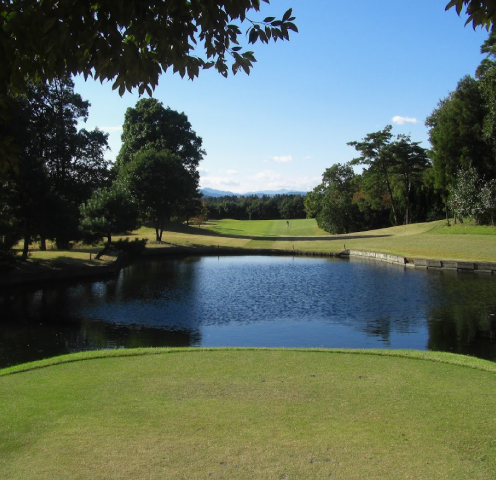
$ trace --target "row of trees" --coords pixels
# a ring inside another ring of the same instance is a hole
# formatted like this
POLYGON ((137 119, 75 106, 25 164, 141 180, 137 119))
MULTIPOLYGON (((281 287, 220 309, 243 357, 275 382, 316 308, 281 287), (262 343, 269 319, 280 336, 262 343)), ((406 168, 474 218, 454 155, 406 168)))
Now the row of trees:
MULTIPOLYGON (((242 70, 249 73, 255 59, 253 54, 239 45, 240 29, 236 24, 248 22, 247 36, 249 44, 289 38, 289 31, 297 31, 291 8, 279 19, 271 17, 255 21, 248 17, 249 12, 260 10, 260 1, 246 0, 211 2, 157 2, 129 0, 124 9, 118 4, 108 1, 76 0, 72 2, 24 0, 2 2, 0 49, 3 54, 0 76, 0 237, 3 245, 9 245, 21 235, 25 239, 25 254, 31 238, 38 235, 43 249, 45 238, 56 238, 58 246, 65 246, 75 234, 80 204, 85 219, 84 230, 96 235, 97 226, 107 234, 112 230, 113 218, 102 220, 115 204, 130 198, 142 216, 153 220, 160 239, 164 220, 174 214, 183 214, 193 206, 198 178, 195 163, 201 159, 202 151, 193 162, 171 145, 162 148, 157 138, 147 138, 136 148, 124 149, 115 169, 110 169, 102 154, 108 142, 103 131, 78 129, 78 121, 87 117, 88 105, 74 91, 69 75, 79 73, 102 80, 112 80, 120 95, 137 87, 140 94, 154 90, 161 72, 170 69, 192 79, 203 69, 213 68, 226 77, 230 67, 233 73, 242 70), (170 170, 174 183, 169 185, 169 192, 176 188, 175 199, 164 192, 159 202, 156 196, 142 188, 148 179, 155 179, 157 165, 170 170), (185 195, 182 201, 177 201, 177 195, 185 195)), ((490 29, 496 13, 492 2, 477 0, 451 0, 445 8, 456 8, 459 15, 465 7, 470 23, 490 29)), ((490 55, 480 71, 481 90, 488 111, 484 119, 488 126, 494 121, 493 41, 485 45, 490 55)), ((399 215, 393 192, 382 202, 394 205, 393 215, 396 223, 399 215)), ((483 128, 486 136, 492 127, 483 128)))
POLYGON ((347 164, 336 164, 324 171, 322 183, 306 196, 305 205, 308 217, 315 217, 320 228, 332 233, 342 233, 426 220, 435 217, 437 213, 432 202, 433 193, 424 183, 425 173, 429 166, 427 151, 416 142, 412 142, 409 136, 401 135, 394 137, 391 132, 392 128, 389 124, 383 130, 369 134, 361 141, 349 142, 361 155, 347 164), (356 164, 364 167, 363 172, 358 175, 353 169, 356 164))
POLYGON ((260 11, 260 1, 248 0, 209 2, 129 0, 124 8, 112 1, 75 0, 71 2, 24 0, 2 2, 0 19, 2 66, 0 70, 0 245, 5 249, 24 236, 24 256, 32 238, 39 237, 43 249, 47 238, 55 238, 58 246, 65 246, 78 235, 78 219, 83 218, 82 230, 89 237, 105 234, 110 240, 112 230, 137 223, 132 218, 136 209, 143 219, 153 220, 160 240, 165 219, 173 215, 184 215, 196 205, 198 177, 196 169, 203 153, 199 136, 191 143, 192 131, 184 115, 168 111, 164 114, 156 103, 141 104, 135 110, 150 108, 155 114, 175 117, 189 138, 181 145, 182 139, 166 136, 167 141, 137 133, 138 121, 133 133, 133 111, 126 120, 130 128, 123 134, 127 139, 115 168, 110 169, 102 154, 107 147, 106 134, 100 131, 78 130, 78 122, 87 118, 89 104, 74 93, 70 75, 80 74, 103 81, 110 80, 120 95, 135 88, 151 95, 161 73, 170 69, 193 80, 204 69, 215 68, 223 77, 241 70, 249 74, 255 60, 254 53, 240 46, 240 24, 248 23, 247 35, 249 44, 289 39, 289 31, 298 31, 290 8, 281 18, 249 19, 249 13, 260 11), (192 157, 183 147, 196 149, 192 157), (159 175, 164 183, 158 188, 159 175))
POLYGON ((72 79, 62 78, 48 84, 30 84, 27 93, 11 99, 16 106, 15 119, 10 125, 8 132, 15 144, 19 145, 16 162, 7 166, 0 179, 0 243, 5 251, 22 238, 24 243, 23 255, 27 256, 28 249, 33 240, 39 241, 41 250, 46 249, 46 239, 55 240, 57 248, 68 248, 71 241, 81 239, 91 242, 106 237, 109 243, 113 233, 131 230, 143 222, 151 222, 156 227, 156 240, 161 240, 165 223, 173 217, 189 218, 200 205, 198 166, 203 157, 202 141, 192 129, 185 114, 166 108, 155 99, 143 99, 125 113, 122 138, 123 144, 116 163, 112 165, 104 156, 107 145, 107 134, 99 130, 78 129, 78 123, 87 120, 89 103, 75 93, 72 79))
POLYGON ((304 205, 304 196, 288 194, 271 196, 265 195, 261 197, 255 195, 245 196, 204 197, 203 202, 208 210, 208 216, 212 219, 222 219, 227 218, 241 220, 295 219, 301 219, 306 217, 306 213, 304 205))
POLYGON ((8 129, 9 136, 18 147, 16 162, 4 170, 0 191, 2 208, 0 212, 0 234, 6 247, 10 246, 20 238, 24 238, 24 256, 33 237, 39 237, 41 250, 46 248, 45 239, 56 239, 58 247, 67 247, 69 241, 78 234, 78 206, 89 197, 94 190, 107 185, 110 180, 109 162, 104 158, 104 152, 107 147, 107 134, 97 129, 90 131, 78 128, 78 122, 87 120, 89 103, 74 92, 72 79, 64 78, 49 84, 29 84, 27 94, 10 99, 17 108, 8 129))
POLYGON ((429 129, 430 150, 425 149, 405 135, 392 136, 391 126, 367 135, 360 141, 348 142, 360 155, 345 165, 338 164, 324 171, 322 183, 306 196, 305 205, 308 216, 316 218, 320 227, 332 233, 342 233, 454 216, 462 221, 463 217, 470 217, 480 223, 495 224, 496 218, 496 33, 492 32, 480 50, 487 55, 476 72, 476 78, 467 75, 459 81, 457 88, 441 101, 426 120, 426 124, 429 129), (360 174, 355 172, 354 166, 364 167, 360 174))

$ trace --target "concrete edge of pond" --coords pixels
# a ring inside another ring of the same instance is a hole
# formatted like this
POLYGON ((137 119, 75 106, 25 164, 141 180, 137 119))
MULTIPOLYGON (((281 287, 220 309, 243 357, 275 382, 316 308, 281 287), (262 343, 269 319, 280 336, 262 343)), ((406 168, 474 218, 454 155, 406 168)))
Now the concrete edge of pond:
MULTIPOLYGON (((356 257, 368 260, 379 261, 412 268, 418 268, 480 273, 496 274, 496 262, 478 262, 412 258, 378 252, 349 249, 338 252, 310 252, 298 250, 257 249, 213 247, 199 248, 177 247, 157 247, 144 250, 142 257, 148 258, 168 256, 172 257, 193 256, 251 256, 256 255, 279 256, 301 256, 326 258, 345 258, 356 257)), ((89 280, 116 275, 124 265, 129 263, 129 260, 119 256, 113 263, 105 265, 92 265, 68 266, 57 270, 53 269, 47 269, 35 272, 29 271, 22 271, 3 272, 0 276, 0 289, 25 285, 42 284, 47 282, 71 280, 89 280)))
POLYGON ((406 267, 431 269, 442 270, 450 270, 460 272, 468 272, 481 273, 496 274, 496 262, 476 262, 448 260, 417 258, 410 258, 377 252, 351 249, 341 253, 341 256, 356 257, 360 257, 373 260, 402 265, 406 267))

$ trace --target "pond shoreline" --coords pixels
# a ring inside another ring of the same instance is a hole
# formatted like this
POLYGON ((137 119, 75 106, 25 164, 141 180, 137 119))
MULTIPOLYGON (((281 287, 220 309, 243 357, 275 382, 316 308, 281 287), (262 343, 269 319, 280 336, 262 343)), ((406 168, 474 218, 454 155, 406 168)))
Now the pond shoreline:
MULTIPOLYGON (((198 256, 298 256, 326 258, 361 258, 365 260, 379 261, 402 266, 406 268, 418 268, 464 272, 496 274, 496 262, 476 262, 418 258, 412 258, 371 251, 349 249, 338 252, 311 252, 299 250, 257 249, 215 247, 191 248, 185 247, 156 247, 145 250, 139 258, 198 256)), ((72 265, 56 269, 45 267, 36 271, 19 269, 15 271, 5 272, 0 276, 0 289, 68 280, 98 279, 117 275, 122 267, 133 263, 133 258, 121 255, 114 262, 104 265, 84 265, 76 266, 72 265)))

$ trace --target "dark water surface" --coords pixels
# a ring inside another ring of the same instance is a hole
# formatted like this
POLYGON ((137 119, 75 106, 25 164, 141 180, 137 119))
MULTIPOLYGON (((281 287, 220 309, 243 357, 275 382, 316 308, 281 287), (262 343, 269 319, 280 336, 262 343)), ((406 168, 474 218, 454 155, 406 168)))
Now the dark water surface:
POLYGON ((143 261, 123 269, 116 278, 93 282, 54 283, 41 288, 12 289, 0 294, 0 367, 71 352, 107 348, 124 348, 158 346, 205 346, 402 348, 438 350, 462 353, 496 361, 496 277, 492 275, 412 269, 376 262, 289 257, 192 257, 185 259, 164 259, 143 261))

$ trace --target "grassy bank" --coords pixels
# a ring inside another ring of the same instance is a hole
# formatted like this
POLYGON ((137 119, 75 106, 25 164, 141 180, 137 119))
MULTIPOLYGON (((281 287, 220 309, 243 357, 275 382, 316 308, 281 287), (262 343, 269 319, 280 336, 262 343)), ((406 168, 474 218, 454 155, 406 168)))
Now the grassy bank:
POLYGON ((495 364, 441 353, 352 351, 162 349, 103 353, 97 351, 51 361, 52 365, 4 376, 10 370, 0 371, 0 468, 2 479, 104 478, 245 479, 405 479, 409 478, 492 479, 496 474, 495 418, 493 412, 496 387, 495 364))
POLYGON ((290 221, 290 228, 286 227, 285 221, 242 221, 224 220, 211 222, 201 229, 190 229, 190 232, 168 232, 167 237, 171 243, 182 245, 218 245, 222 247, 240 247, 249 249, 260 248, 283 250, 290 252, 294 250, 312 253, 338 253, 346 249, 357 249, 374 251, 409 257, 475 261, 496 261, 496 227, 487 227, 471 226, 471 232, 467 234, 457 227, 446 227, 444 221, 430 222, 341 235, 329 235, 318 228, 314 219, 307 220, 290 221))
MULTIPOLYGON (((290 252, 297 251, 311 253, 339 253, 345 248, 368 250, 415 258, 427 258, 449 260, 491 262, 496 260, 496 227, 487 227, 468 224, 447 226, 444 221, 422 223, 343 235, 331 235, 319 229, 313 219, 307 220, 291 220, 288 228, 285 220, 267 221, 243 221, 229 220, 211 221, 199 228, 184 225, 170 224, 163 237, 163 243, 155 242, 155 233, 152 228, 144 227, 130 234, 115 236, 115 240, 128 238, 131 240, 144 238, 148 240, 147 249, 182 247, 190 249, 192 253, 206 248, 227 249, 272 249, 290 252)), ((102 261, 95 261, 94 256, 103 246, 92 247, 77 245, 70 251, 56 251, 40 252, 34 247, 30 250, 29 264, 48 265, 58 261, 60 265, 72 263, 97 264, 102 261)), ((104 257, 103 261, 112 260, 104 257)))

